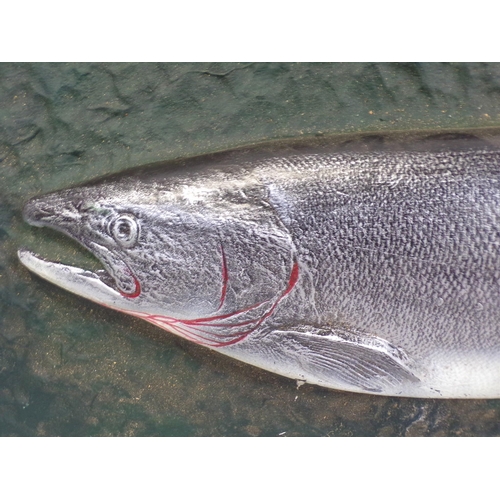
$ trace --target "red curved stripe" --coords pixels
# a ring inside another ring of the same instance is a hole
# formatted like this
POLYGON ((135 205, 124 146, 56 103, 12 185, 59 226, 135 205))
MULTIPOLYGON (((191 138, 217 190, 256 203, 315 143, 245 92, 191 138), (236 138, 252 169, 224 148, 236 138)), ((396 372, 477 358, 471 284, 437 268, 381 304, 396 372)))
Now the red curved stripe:
POLYGON ((126 293, 120 290, 120 294, 125 297, 130 298, 137 298, 141 293, 141 286, 139 282, 136 277, 132 275, 135 285, 135 289, 134 291, 130 293, 126 293))
MULTIPOLYGON (((126 311, 130 314, 144 319, 162 328, 172 330, 184 337, 197 343, 211 347, 223 347, 235 344, 243 340, 260 326, 274 311, 280 302, 290 293, 297 283, 299 275, 299 264, 294 261, 286 289, 282 292, 268 310, 258 318, 225 324, 221 321, 255 309, 264 304, 270 302, 270 300, 265 301, 234 312, 215 316, 187 320, 178 319, 171 317, 138 312, 126 311), (233 333, 221 333, 211 332, 209 328, 220 328, 243 327, 249 325, 250 329, 233 333), (233 337, 228 340, 221 339, 228 336, 233 337)), ((223 305, 226 293, 228 279, 227 262, 221 245, 222 257, 222 279, 223 283, 219 310, 223 305)), ((134 298, 140 295, 141 291, 140 282, 134 277, 136 289, 130 294, 121 292, 124 297, 134 298)))
POLYGON ((228 272, 226 258, 223 246, 221 243, 220 250, 221 248, 222 262, 222 286, 220 302, 219 306, 217 310, 217 311, 221 309, 224 303, 226 297, 228 278, 228 272))

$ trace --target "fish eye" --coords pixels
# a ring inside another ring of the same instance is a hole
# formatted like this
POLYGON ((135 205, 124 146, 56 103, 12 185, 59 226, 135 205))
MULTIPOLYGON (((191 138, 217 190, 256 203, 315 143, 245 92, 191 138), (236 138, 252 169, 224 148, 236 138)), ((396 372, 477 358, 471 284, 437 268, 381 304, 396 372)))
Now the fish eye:
POLYGON ((109 226, 109 231, 112 237, 123 247, 129 248, 135 245, 139 236, 139 223, 133 215, 129 214, 122 214, 112 221, 109 226))

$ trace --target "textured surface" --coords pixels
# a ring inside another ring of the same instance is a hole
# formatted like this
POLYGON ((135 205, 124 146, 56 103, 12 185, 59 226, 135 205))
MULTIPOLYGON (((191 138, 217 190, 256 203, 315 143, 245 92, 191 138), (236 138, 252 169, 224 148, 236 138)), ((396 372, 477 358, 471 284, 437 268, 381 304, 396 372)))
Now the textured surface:
POLYGON ((364 130, 464 128, 500 125, 500 67, 496 65, 316 65, 305 64, 135 65, 0 65, 0 435, 247 435, 425 435, 498 435, 499 401, 434 401, 408 400, 340 393, 310 386, 296 388, 294 382, 248 367, 159 332, 156 328, 86 302, 33 277, 19 265, 15 252, 22 244, 75 263, 86 258, 77 246, 47 231, 27 227, 19 216, 23 202, 32 196, 140 164, 271 139, 364 130))

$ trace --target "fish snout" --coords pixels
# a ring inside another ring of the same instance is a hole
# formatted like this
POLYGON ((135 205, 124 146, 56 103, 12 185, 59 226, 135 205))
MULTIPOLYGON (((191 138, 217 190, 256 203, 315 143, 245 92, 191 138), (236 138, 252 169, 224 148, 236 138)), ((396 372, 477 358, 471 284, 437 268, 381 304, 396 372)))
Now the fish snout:
POLYGON ((75 203, 62 203, 60 199, 49 195, 49 196, 33 198, 26 203, 23 209, 22 214, 25 221, 31 225, 40 227, 43 226, 56 226, 60 227, 76 223, 80 217, 75 203))
POLYGON ((42 226, 46 223, 48 219, 53 219, 55 212, 54 207, 52 207, 41 199, 39 198, 33 198, 26 203, 22 211, 23 219, 28 223, 35 226, 42 226))

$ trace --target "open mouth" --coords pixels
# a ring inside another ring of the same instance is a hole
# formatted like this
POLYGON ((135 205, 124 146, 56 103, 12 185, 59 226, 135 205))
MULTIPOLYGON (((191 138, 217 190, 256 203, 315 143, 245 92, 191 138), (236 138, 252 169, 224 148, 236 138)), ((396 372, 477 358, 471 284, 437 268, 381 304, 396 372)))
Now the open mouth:
POLYGON ((52 283, 74 293, 93 301, 116 308, 125 299, 134 299, 140 296, 141 290, 140 284, 127 265, 113 254, 108 248, 86 237, 78 203, 61 203, 61 199, 56 193, 42 198, 36 198, 28 202, 23 211, 24 220, 32 225, 40 227, 45 226, 56 230, 70 237, 93 254, 102 264, 103 268, 96 271, 86 270, 82 268, 48 260, 27 249, 23 248, 18 251, 18 256, 20 260, 29 270, 52 283))
POLYGON ((96 302, 108 304, 111 300, 114 304, 118 299, 122 299, 122 295, 117 288, 114 280, 110 274, 104 270, 100 270, 95 272, 86 270, 73 266, 56 262, 48 261, 31 251, 23 248, 18 250, 18 256, 21 262, 32 272, 52 283, 62 288, 96 302))

